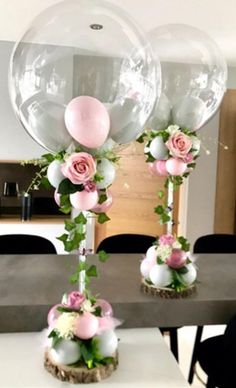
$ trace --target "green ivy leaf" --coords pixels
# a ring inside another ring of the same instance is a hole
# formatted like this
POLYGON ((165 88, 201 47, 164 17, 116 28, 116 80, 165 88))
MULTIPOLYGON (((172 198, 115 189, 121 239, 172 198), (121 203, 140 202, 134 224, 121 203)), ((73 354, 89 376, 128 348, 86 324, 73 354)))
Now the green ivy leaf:
POLYGON ((45 176, 44 175, 41 179, 41 183, 44 187, 46 189, 50 189, 52 187, 47 177, 45 176))
POLYGON ((154 162, 156 159, 149 153, 148 152, 146 162, 149 163, 150 162, 154 162))
POLYGON ((93 313, 95 316, 102 317, 102 308, 99 306, 98 305, 95 309, 94 313, 93 313))
POLYGON ((102 224, 110 220, 110 218, 104 213, 100 213, 98 216, 98 223, 102 224))
POLYGON ((106 194, 102 194, 99 196, 99 200, 98 203, 100 204, 104 203, 107 199, 107 195, 106 194))
POLYGON ((74 218, 74 222, 77 224, 81 224, 85 225, 87 223, 87 219, 86 218, 83 214, 82 211, 78 216, 74 218))
POLYGON ((42 158, 46 159, 47 162, 50 163, 55 160, 53 159, 55 158, 54 155, 53 155, 49 153, 42 155, 42 158))
POLYGON ((67 179, 61 180, 63 181, 59 184, 58 191, 59 194, 72 194, 78 191, 83 191, 84 188, 82 184, 78 185, 73 184, 70 180, 66 178, 67 179))
POLYGON ((70 231, 74 229, 75 225, 73 221, 64 220, 66 221, 64 221, 65 225, 65 229, 66 231, 70 231))
POLYGON ((79 273, 75 272, 77 273, 72 274, 69 279, 70 283, 73 284, 77 283, 79 280, 79 273))
POLYGON ((108 260, 109 256, 104 250, 100 250, 98 253, 100 263, 101 262, 106 262, 108 260))
POLYGON ((68 237, 68 234, 65 233, 61 235, 62 236, 57 237, 57 239, 63 242, 66 242, 68 237))
POLYGON ((163 224, 164 224, 170 221, 171 219, 171 218, 168 214, 164 213, 162 215, 161 213, 160 219, 160 223, 163 224))
POLYGON ((98 276, 97 271, 97 269, 95 265, 91 265, 86 271, 86 275, 89 277, 96 277, 98 276))
POLYGON ((157 260, 157 264, 161 264, 159 265, 164 264, 164 262, 158 255, 157 260))
POLYGON ((163 190, 159 190, 157 194, 159 199, 163 199, 165 196, 165 192, 163 190))
POLYGON ((188 273, 188 269, 186 267, 182 267, 182 268, 177 269, 177 272, 182 275, 183 274, 184 274, 188 273))
POLYGON ((98 173, 96 173, 93 178, 94 181, 97 182, 102 182, 104 180, 104 176, 98 173))
POLYGON ((154 212, 159 215, 162 215, 163 214, 165 209, 164 208, 162 205, 158 205, 158 206, 154 208, 154 212))

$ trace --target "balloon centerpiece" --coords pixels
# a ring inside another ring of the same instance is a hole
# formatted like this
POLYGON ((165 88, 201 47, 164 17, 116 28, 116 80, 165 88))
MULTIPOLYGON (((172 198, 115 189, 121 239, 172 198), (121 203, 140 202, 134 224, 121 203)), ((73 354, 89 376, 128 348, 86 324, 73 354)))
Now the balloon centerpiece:
MULTIPOLYGON (((154 58, 150 43, 140 27, 121 9, 103 0, 67 0, 51 6, 36 17, 20 41, 16 44, 12 54, 9 74, 11 99, 15 112, 28 134, 49 152, 39 160, 40 169, 29 188, 36 188, 42 183, 55 187, 55 200, 63 213, 67 214, 72 213, 72 219, 65 220, 65 233, 59 237, 67 252, 77 252, 79 256, 78 265, 70 280, 79 284, 79 291, 68 295, 59 306, 54 306, 49 314, 50 342, 45 353, 45 368, 60 380, 72 382, 86 382, 98 381, 108 376, 117 366, 117 339, 113 330, 118 322, 112 316, 110 305, 105 301, 97 300, 91 296, 88 286, 91 277, 97 276, 96 266, 87 264, 86 256, 89 252, 86 247, 86 225, 89 217, 96 215, 99 224, 110 220, 106 213, 112 205, 112 196, 110 187, 116 176, 115 165, 118 159, 117 150, 135 139, 141 134, 159 96, 161 84, 160 65, 154 58)), ((107 255, 103 251, 98 254, 100 261, 106 261, 107 255)))
POLYGON ((152 176, 165 177, 165 189, 158 192, 159 203, 154 212, 159 216, 160 224, 167 224, 166 233, 158 238, 155 246, 150 247, 141 263, 140 271, 143 278, 141 288, 143 292, 163 297, 172 298, 185 297, 195 291, 197 272, 189 251, 190 247, 188 241, 182 236, 173 236, 173 191, 179 187, 194 169, 200 152, 200 143, 197 132, 214 114, 218 108, 225 92, 227 75, 227 67, 224 59, 219 49, 213 40, 205 33, 191 26, 172 24, 158 27, 150 32, 149 37, 154 51, 160 60, 162 73, 162 89, 160 97, 155 106, 145 131, 137 141, 145 144, 144 151, 149 172, 152 176))

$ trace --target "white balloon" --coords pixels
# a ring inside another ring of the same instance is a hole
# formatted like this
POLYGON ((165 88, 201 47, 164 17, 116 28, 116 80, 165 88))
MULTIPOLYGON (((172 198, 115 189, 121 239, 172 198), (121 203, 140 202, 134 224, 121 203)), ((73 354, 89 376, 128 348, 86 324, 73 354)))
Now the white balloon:
POLYGON ((166 95, 162 93, 159 100, 154 108, 152 116, 148 124, 152 129, 156 130, 165 129, 168 125, 170 121, 171 117, 171 105, 169 100, 166 95))
POLYGON ((165 287, 171 284, 172 280, 172 274, 170 268, 165 264, 157 264, 153 266, 150 272, 150 279, 155 286, 164 287, 165 287))
POLYGON ((186 265, 186 266, 188 270, 189 271, 185 274, 181 275, 183 280, 186 285, 190 285, 195 281, 197 276, 197 272, 195 266, 191 263, 190 263, 186 265))
POLYGON ((149 274, 152 267, 155 263, 153 263, 149 260, 146 258, 144 259, 143 259, 140 265, 140 271, 143 277, 145 278, 149 278, 149 274))
POLYGON ((61 171, 61 164, 62 164, 59 160, 55 160, 49 164, 47 171, 47 177, 50 183, 53 187, 58 188, 58 187, 62 180, 66 179, 65 178, 61 171))
POLYGON ((204 118, 206 109, 204 102, 200 98, 192 96, 185 96, 179 100, 173 107, 172 112, 172 116, 173 122, 181 127, 186 128, 193 130, 200 128, 204 118))
POLYGON ((81 357, 81 353, 79 345, 76 341, 62 339, 54 348, 50 349, 50 353, 53 360, 56 363, 67 365, 73 364, 77 362, 80 358, 81 357))
POLYGON ((139 102, 135 100, 130 98, 126 98, 121 102, 114 104, 109 111, 110 118, 111 122, 111 126, 109 135, 116 143, 121 144, 125 144, 135 140, 138 135, 142 132, 142 126, 139 122, 139 115, 141 108, 139 102))
POLYGON ((157 257, 157 247, 158 246, 154 245, 149 248, 148 249, 146 253, 146 257, 148 260, 154 262, 152 261, 156 261, 157 257))
POLYGON ((118 340, 116 335, 114 331, 110 329, 104 331, 99 335, 93 338, 99 339, 98 340, 98 350, 99 354, 103 357, 109 357, 113 356, 118 347, 118 340))
POLYGON ((150 146, 150 152, 152 156, 156 159, 161 160, 165 160, 168 156, 168 150, 163 140, 162 136, 157 136, 151 141, 150 146))
POLYGON ((103 158, 100 162, 97 163, 97 173, 102 176, 103 176, 103 180, 102 181, 97 183, 97 187, 100 189, 106 188, 107 187, 112 184, 115 178, 116 173, 115 169, 114 164, 107 159, 103 158))

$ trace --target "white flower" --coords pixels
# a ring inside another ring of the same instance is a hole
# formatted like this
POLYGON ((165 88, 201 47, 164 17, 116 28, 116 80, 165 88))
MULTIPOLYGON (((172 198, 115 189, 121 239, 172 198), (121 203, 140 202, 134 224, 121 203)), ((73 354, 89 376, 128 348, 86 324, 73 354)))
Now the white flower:
POLYGON ((194 156, 198 155, 200 151, 200 147, 201 141, 195 136, 191 136, 192 143, 192 147, 193 151, 191 151, 192 155, 194 156))
POLYGON ((182 247, 182 246, 179 241, 175 240, 177 241, 174 241, 173 245, 172 243, 172 248, 175 249, 181 249, 182 247))
POLYGON ((92 305, 91 301, 87 299, 81 304, 81 310, 85 312, 89 312, 91 313, 95 311, 95 309, 92 305))
POLYGON ((159 256, 163 261, 167 261, 166 260, 170 255, 172 251, 172 247, 168 245, 160 245, 159 247, 158 245, 156 252, 157 250, 157 256, 159 256))
POLYGON ((71 313, 62 313, 58 318, 56 322, 55 329, 58 333, 59 337, 66 339, 70 339, 73 338, 73 333, 75 320, 78 315, 77 313, 73 312, 71 313))
POLYGON ((177 125, 171 125, 166 129, 166 133, 167 131, 170 135, 176 132, 178 132, 180 127, 177 125))

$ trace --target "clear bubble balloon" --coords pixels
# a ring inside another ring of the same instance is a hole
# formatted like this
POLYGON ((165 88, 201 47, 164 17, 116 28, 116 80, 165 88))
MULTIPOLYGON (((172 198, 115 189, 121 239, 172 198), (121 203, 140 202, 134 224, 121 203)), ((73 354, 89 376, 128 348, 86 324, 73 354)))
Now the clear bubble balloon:
POLYGON ((216 44, 206 33, 188 25, 174 24, 159 26, 149 33, 149 38, 154 51, 157 55, 161 63, 162 79, 162 89, 161 96, 154 109, 149 122, 149 126, 157 130, 165 128, 169 124, 174 124, 194 130, 201 128, 214 114, 217 110, 222 100, 226 88, 227 72, 227 66, 220 50, 216 44))
POLYGON ((112 139, 117 144, 124 144, 133 140, 142 132, 160 93, 161 82, 160 69, 160 63, 154 60, 150 44, 142 30, 125 12, 116 6, 101 0, 66 0, 48 8, 35 18, 22 38, 15 46, 12 54, 9 75, 9 84, 11 99, 16 113, 27 132, 40 144, 52 152, 57 152, 77 144, 68 132, 64 122, 64 112, 70 101, 79 96, 90 96, 109 106, 112 112, 112 132, 108 135, 107 140, 112 139))

